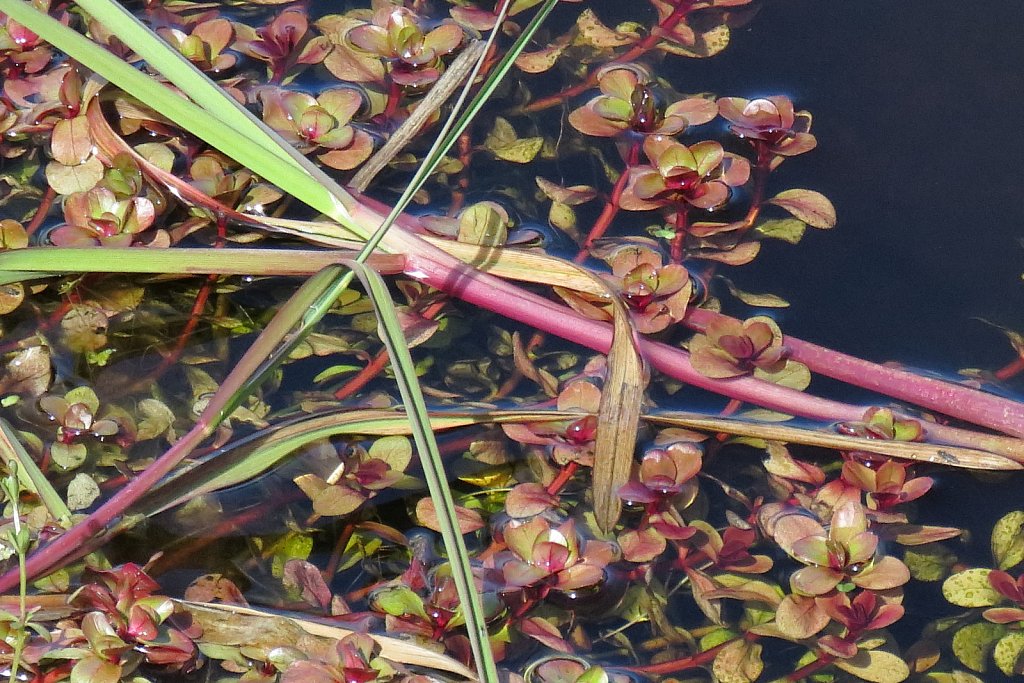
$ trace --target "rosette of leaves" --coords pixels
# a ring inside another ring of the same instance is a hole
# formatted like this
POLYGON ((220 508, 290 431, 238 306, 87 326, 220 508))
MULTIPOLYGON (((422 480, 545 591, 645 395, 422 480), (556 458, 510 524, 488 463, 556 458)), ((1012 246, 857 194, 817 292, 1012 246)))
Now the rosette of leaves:
POLYGON ((100 410, 100 402, 94 391, 90 387, 82 386, 70 390, 62 397, 51 394, 44 395, 39 400, 39 407, 57 426, 56 441, 50 446, 50 454, 56 464, 65 469, 72 469, 84 462, 88 448, 78 440, 88 437, 95 438, 113 437, 118 434, 121 428, 118 422, 111 419, 98 417, 100 410))
POLYGON ((765 573, 773 567, 773 560, 765 555, 753 554, 749 551, 758 540, 758 535, 754 529, 742 529, 729 525, 721 532, 702 520, 695 520, 689 525, 699 531, 690 544, 705 555, 715 568, 722 571, 755 574, 765 573))
POLYGON ((665 105, 661 94, 652 83, 650 73, 640 65, 627 64, 608 67, 599 72, 598 85, 602 93, 569 114, 569 123, 579 131, 587 135, 602 137, 612 137, 628 131, 645 135, 675 135, 690 126, 706 123, 714 119, 718 112, 714 102, 700 97, 685 98, 665 105))
POLYGON ((784 345, 781 331, 773 319, 763 316, 757 316, 742 322, 721 316, 709 323, 704 333, 695 335, 690 343, 691 362, 695 370, 708 377, 723 378, 747 375, 759 370, 771 373, 781 370, 786 363, 787 350, 784 345))
POLYGON ((726 153, 720 144, 714 141, 702 141, 689 147, 666 136, 652 135, 645 139, 643 149, 651 164, 629 168, 629 179, 620 202, 622 209, 640 211, 667 206, 692 207, 709 210, 718 209, 728 202, 731 188, 741 186, 749 180, 750 170, 749 163, 741 157, 726 153))
POLYGON ((730 123, 730 129, 736 136, 754 141, 755 146, 761 145, 767 153, 781 157, 795 156, 811 150, 816 146, 816 138, 809 132, 813 119, 808 111, 796 112, 790 99, 783 95, 751 100, 738 97, 725 97, 718 100, 719 114, 730 123))
MULTIPOLYGON (((654 249, 643 244, 631 244, 612 248, 602 256, 611 267, 612 273, 604 278, 613 290, 618 292, 627 305, 637 331, 648 334, 660 332, 683 318, 694 288, 688 271, 680 264, 664 264, 662 255, 654 249)), ((555 287, 555 291, 571 306, 582 314, 595 319, 608 320, 612 318, 611 309, 601 296, 555 287)))
POLYGON ((335 471, 326 479, 316 474, 305 474, 295 478, 296 485, 312 500, 314 513, 324 516, 335 516, 349 514, 382 491, 406 479, 404 472, 412 459, 412 448, 408 438, 395 436, 381 438, 375 441, 368 450, 358 447, 351 448, 335 471))
POLYGON ((139 239, 140 234, 153 224, 156 214, 152 201, 145 197, 129 197, 121 199, 110 189, 100 186, 85 192, 78 192, 67 197, 64 203, 64 216, 66 223, 50 232, 50 240, 54 245, 64 247, 73 246, 78 247, 91 246, 124 247, 130 246, 139 239))
POLYGON ((157 30, 159 34, 199 69, 205 72, 216 74, 226 71, 236 64, 238 57, 227 50, 235 39, 235 28, 228 19, 216 18, 199 22, 188 32, 178 28, 169 27, 157 30))
POLYGON ((373 141, 367 133, 350 125, 352 118, 362 105, 363 97, 358 91, 348 88, 337 88, 324 91, 317 97, 299 92, 268 88, 259 92, 263 108, 263 121, 304 154, 317 152, 317 158, 330 167, 341 170, 349 170, 359 165, 372 153, 373 141))
POLYGON ((70 679, 103 683, 115 683, 143 662, 159 666, 169 672, 187 670, 195 660, 198 651, 190 635, 170 625, 168 620, 174 612, 174 603, 168 598, 156 594, 160 587, 139 566, 130 563, 110 570, 92 570, 86 578, 93 578, 72 597, 72 604, 90 611, 82 618, 81 645, 61 650, 57 656, 77 660, 70 679))
POLYGON ((207 152, 197 156, 189 168, 189 184, 219 203, 242 211, 266 213, 266 207, 280 199, 284 195, 280 190, 269 184, 256 181, 252 172, 244 168, 237 168, 234 164, 215 152, 207 152))
POLYGON ((873 439, 903 441, 912 442, 924 440, 924 428, 920 421, 910 418, 897 417, 891 409, 880 407, 871 407, 866 410, 861 421, 855 422, 846 422, 838 424, 838 431, 843 434, 865 438, 873 439))
POLYGON ((825 635, 817 639, 817 644, 826 652, 833 656, 848 659, 856 656, 860 649, 860 642, 866 633, 888 627, 903 617, 905 610, 903 606, 870 590, 860 590, 852 600, 849 593, 836 592, 826 596, 815 598, 816 605, 836 624, 843 628, 839 633, 825 635))
MULTIPOLYGON (((469 646, 461 629, 466 623, 449 564, 440 564, 425 574, 424 580, 410 579, 407 585, 390 585, 374 591, 369 598, 370 609, 375 612, 384 614, 386 630, 390 633, 398 633, 427 641, 445 642, 450 651, 465 651, 469 646), (414 590, 410 585, 416 585, 419 580, 418 590, 414 590)), ((503 607, 492 591, 481 591, 487 618, 495 617, 503 607)), ((483 584, 478 582, 478 591, 483 584)))
POLYGON ((326 37, 315 35, 310 31, 306 11, 290 8, 278 14, 268 25, 255 29, 241 23, 234 23, 236 38, 234 47, 250 57, 266 63, 271 82, 282 84, 293 80, 305 67, 322 62, 331 50, 331 43, 326 37))
POLYGON ((526 522, 507 525, 503 530, 503 537, 508 549, 495 559, 495 566, 500 568, 505 585, 503 592, 508 593, 532 587, 539 600, 550 590, 570 591, 598 586, 605 579, 605 566, 617 558, 614 546, 606 542, 594 540, 581 540, 578 536, 573 519, 556 526, 542 517, 535 517, 526 522))
POLYGON ((910 579, 909 569, 899 559, 889 556, 877 557, 878 536, 869 530, 865 511, 860 504, 852 501, 843 504, 834 511, 827 531, 814 519, 805 517, 800 520, 809 533, 795 539, 781 538, 776 534, 776 539, 787 553, 807 566, 794 573, 789 579, 793 590, 804 595, 819 596, 834 590, 849 591, 855 587, 873 590, 885 590, 902 586, 910 579))
MULTIPOLYGON (((684 489, 696 488, 695 478, 702 466, 702 450, 694 443, 674 443, 662 448, 650 448, 645 451, 634 478, 619 489, 618 494, 623 500, 635 503, 651 503, 676 496, 682 493, 684 489)), ((692 500, 694 494, 687 496, 692 500)))
MULTIPOLYGON (((548 447, 553 461, 560 466, 573 462, 586 466, 592 466, 594 457, 594 441, 597 431, 597 418, 593 415, 588 415, 580 419, 522 424, 503 424, 502 428, 508 437, 519 443, 548 447)), ((601 393, 597 386, 583 378, 567 384, 558 395, 556 402, 557 409, 563 411, 577 410, 596 414, 600 404, 601 393)))
POLYGON ((953 636, 952 647, 954 655, 970 670, 985 673, 990 667, 990 656, 1007 676, 1014 676, 1024 672, 1024 606, 1019 601, 1019 581, 1004 572, 982 568, 976 568, 959 572, 947 578, 943 585, 943 594, 950 603, 963 607, 987 607, 982 613, 983 620, 969 623, 959 628, 953 636))
POLYGON ((626 676, 607 672, 601 666, 591 665, 572 657, 556 655, 536 663, 530 667, 525 678, 528 683, 628 683, 631 679, 626 676))
POLYGON ((887 511, 899 505, 919 498, 930 490, 934 480, 928 477, 912 477, 908 474, 909 464, 882 457, 864 459, 856 456, 848 456, 843 464, 842 475, 843 480, 866 492, 866 499, 869 509, 874 510, 887 511))
POLYGON ((432 29, 426 29, 424 20, 410 10, 403 7, 385 3, 378 7, 368 22, 350 28, 345 35, 346 42, 351 46, 382 61, 392 82, 410 88, 421 88, 431 85, 439 78, 444 68, 442 57, 453 52, 463 42, 464 30, 455 23, 444 22, 432 29))

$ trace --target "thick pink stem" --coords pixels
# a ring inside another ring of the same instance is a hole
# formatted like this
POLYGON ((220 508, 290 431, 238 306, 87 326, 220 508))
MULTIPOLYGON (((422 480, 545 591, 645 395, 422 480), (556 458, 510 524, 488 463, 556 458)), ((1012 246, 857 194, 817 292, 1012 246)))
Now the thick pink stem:
MULTIPOLYGON (((812 371, 846 383, 873 391, 982 426, 1019 437, 1024 437, 1024 404, 967 387, 880 365, 825 348, 787 335, 783 340, 790 353, 790 357, 808 366, 812 371)), ((701 309, 693 309, 688 312, 685 324, 696 331, 702 331, 713 321, 727 316, 701 309)))
MULTIPOLYGON (((610 348, 612 332, 609 324, 584 318, 574 311, 460 263, 451 264, 454 259, 436 249, 432 255, 413 234, 404 233, 396 242, 406 242, 406 274, 476 305, 603 353, 610 348), (421 244, 414 245, 407 240, 413 240, 421 244)), ((863 417, 864 407, 822 398, 760 380, 751 376, 723 379, 708 378, 692 369, 687 351, 649 340, 641 340, 641 350, 646 360, 657 369, 683 382, 727 397, 788 414, 826 422, 857 421, 863 417)), ((925 425, 927 437, 941 442, 988 450, 1024 462, 1024 443, 1016 439, 982 434, 943 425, 929 424, 925 425)), ((1024 429, 1024 422, 1017 422, 1016 429, 1024 429)))

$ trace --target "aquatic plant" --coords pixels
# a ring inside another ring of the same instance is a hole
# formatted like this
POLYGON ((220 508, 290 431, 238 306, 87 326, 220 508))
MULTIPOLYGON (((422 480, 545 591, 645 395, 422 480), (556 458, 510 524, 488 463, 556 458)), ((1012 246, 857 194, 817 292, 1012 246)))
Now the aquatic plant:
MULTIPOLYGON (((6 288, 3 388, 3 456, 23 489, 7 492, 8 504, 28 505, 0 587, 42 581, 5 621, 0 656, 42 680, 119 680, 198 667, 200 652, 243 680, 425 680, 414 665, 495 680, 497 661, 535 681, 603 681, 708 668, 718 680, 748 683, 766 677, 765 652, 780 651, 784 680, 858 678, 886 683, 912 674, 888 628, 903 616, 902 586, 923 576, 917 549, 957 536, 959 529, 911 524, 912 504, 932 488, 920 462, 1014 471, 1024 462, 1024 406, 1002 396, 855 359, 789 336, 769 316, 730 318, 710 290, 723 268, 757 259, 765 239, 797 243, 808 228, 833 228, 836 210, 817 190, 774 188, 778 165, 815 148, 810 115, 784 96, 745 98, 679 94, 654 56, 701 58, 719 51, 747 0, 650 1, 654 23, 605 26, 593 8, 533 0, 438 7, 389 0, 313 20, 298 6, 232 13, 223 8, 148 1, 140 14, 170 45, 154 41, 141 24, 96 0, 82 1, 80 11, 0 0, 7 40, 2 40, 4 154, 26 179, 45 166, 47 188, 25 221, 4 221, 0 267, 6 288), (74 562, 156 515, 186 532, 148 567, 155 577, 202 551, 233 578, 196 576, 189 596, 224 601, 228 618, 257 620, 244 642, 223 633, 207 606, 162 597, 159 583, 131 562, 112 568, 94 553, 85 572, 74 562), (236 604, 248 597, 368 631, 402 634, 409 645, 335 630, 317 642, 317 625, 236 604), (878 407, 846 404, 806 392, 815 373, 877 391, 878 407), (507 169, 559 156, 597 174, 519 183, 507 169), (718 416, 658 409, 683 383, 721 398, 718 416), (384 140, 401 142, 366 195, 342 186, 384 140), (9 626, 30 618, 27 601, 73 600, 26 641, 9 626), (462 78, 481 93, 463 114, 450 114, 444 90, 462 78), (571 99, 565 143, 533 113, 571 99), (740 445, 765 452, 765 466, 731 467, 723 456, 740 445), (216 494, 231 486, 268 487, 247 510, 216 494), (531 42, 553 10, 571 27, 539 48, 531 42), (448 204, 448 216, 424 217, 402 212, 413 198, 448 204), (574 83, 556 92, 535 75, 554 69, 571 75, 574 83), (520 217, 543 218, 539 186, 556 233, 528 229, 520 217), (544 241, 571 241, 573 262, 548 254, 544 241), (209 546, 243 528, 245 550, 209 546), (804 445, 839 450, 842 464, 828 465, 804 445), (289 299, 281 275, 308 279, 289 299), (402 490, 425 490, 414 505, 400 501, 402 490), (818 421, 818 428, 785 424, 793 415, 818 421), (174 89, 131 65, 141 59, 174 89), (78 62, 61 63, 41 35, 78 62), (494 190, 484 202, 465 201, 481 187, 494 190), (476 44, 478 31, 493 29, 488 47, 476 44), (400 391, 384 375, 390 359, 400 391)), ((968 584, 981 619, 957 631, 1018 655, 1019 581, 1006 573, 1020 558, 995 571, 953 574, 946 585, 968 584)), ((767 308, 778 300, 730 287, 738 302, 767 308)))

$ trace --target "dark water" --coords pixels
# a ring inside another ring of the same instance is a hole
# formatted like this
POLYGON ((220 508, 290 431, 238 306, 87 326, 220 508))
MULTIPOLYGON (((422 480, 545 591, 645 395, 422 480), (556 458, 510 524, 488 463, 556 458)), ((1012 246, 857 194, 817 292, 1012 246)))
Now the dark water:
POLYGON ((797 182, 825 193, 836 205, 840 221, 832 232, 811 234, 796 249, 780 244, 737 273, 738 281, 789 297, 795 305, 781 319, 786 331, 878 361, 893 360, 947 373, 966 366, 996 368, 1014 357, 1000 334, 973 319, 980 316, 1013 328, 1020 325, 1024 308, 1024 246, 1024 203, 1021 198, 1024 133, 1020 113, 1023 82, 1020 31, 1024 21, 1024 3, 1002 0, 980 3, 926 0, 842 3, 807 0, 770 1, 720 56, 705 62, 674 62, 683 81, 714 92, 748 97, 783 93, 814 114, 818 149, 785 165, 776 176, 780 189, 797 182))

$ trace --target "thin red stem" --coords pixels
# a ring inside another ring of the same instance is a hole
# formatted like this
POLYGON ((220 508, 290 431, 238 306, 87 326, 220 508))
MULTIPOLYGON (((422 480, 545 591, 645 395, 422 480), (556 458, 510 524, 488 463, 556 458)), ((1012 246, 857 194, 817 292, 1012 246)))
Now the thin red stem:
POLYGON ((671 262, 681 265, 683 258, 683 252, 686 238, 688 234, 689 226, 689 213, 688 206, 684 205, 680 205, 674 213, 674 224, 675 234, 671 242, 670 251, 671 262))
POLYGON ((603 208, 601 213, 595 221, 575 259, 577 263, 585 261, 588 257, 594 242, 603 237, 620 208, 621 198, 629 179, 630 170, 638 163, 641 142, 637 141, 632 144, 626 157, 626 165, 615 184, 603 208))
MULTIPOLYGON (((367 365, 335 392, 335 399, 342 400, 348 398, 364 388, 370 382, 382 372, 389 362, 389 356, 386 349, 382 349, 367 365)), ((427 319, 432 319, 438 315, 445 304, 445 301, 439 301, 429 306, 421 315, 427 319)))
POLYGON ((577 462, 572 461, 563 466, 558 474, 547 487, 547 492, 551 495, 556 495, 564 487, 577 471, 579 466, 577 462))
POLYGON ((57 195, 55 190, 52 187, 48 186, 29 224, 25 228, 27 235, 31 236, 36 232, 48 215, 57 195))
MULTIPOLYGON (((719 644, 705 651, 683 658, 662 662, 656 664, 620 667, 625 670, 650 676, 661 676, 684 671, 705 666, 713 661, 721 650, 740 639, 734 638, 719 644)), ((751 642, 759 638, 754 635, 748 635, 744 638, 751 642)))
POLYGON ((994 375, 999 380, 1004 381, 1012 378, 1024 370, 1024 357, 1018 357, 1018 358, 995 372, 994 375))

